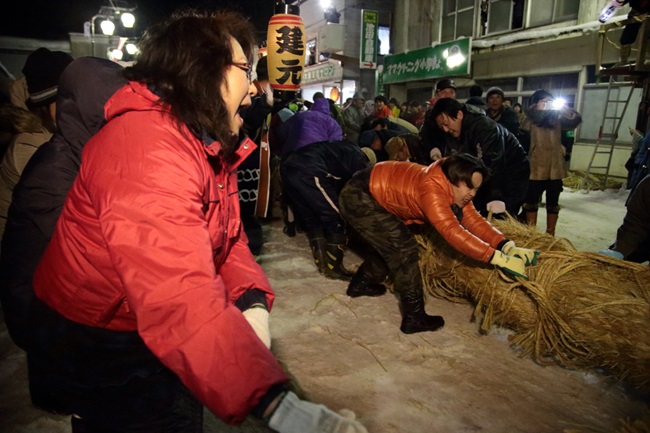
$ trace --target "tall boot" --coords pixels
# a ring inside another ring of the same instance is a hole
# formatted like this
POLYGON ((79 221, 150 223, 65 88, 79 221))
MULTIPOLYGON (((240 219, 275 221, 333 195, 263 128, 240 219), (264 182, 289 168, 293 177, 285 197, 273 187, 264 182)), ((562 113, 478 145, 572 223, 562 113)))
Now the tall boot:
POLYGON ((555 236, 555 231, 559 214, 557 213, 548 213, 547 211, 547 224, 546 233, 550 234, 551 236, 555 236))
POLYGON ((425 313, 424 298, 421 296, 401 296, 402 321, 400 329, 402 333, 409 334, 430 331, 435 331, 444 326, 444 319, 440 316, 430 316, 425 313))
POLYGON ((383 284, 374 282, 372 280, 364 271, 363 264, 353 276, 347 289, 346 294, 351 297, 370 296, 372 297, 384 295, 387 290, 383 284))
POLYGON ((345 234, 335 234, 327 237, 327 242, 325 252, 326 265, 324 273, 327 278, 348 281, 352 279, 353 274, 346 270, 343 266, 343 258, 345 247, 345 234))
POLYGON ((525 210, 525 220, 526 224, 532 227, 536 227, 538 212, 537 210, 533 211, 531 211, 525 210))
POLYGON ((309 236, 309 244, 313 255, 314 261, 318 269, 319 273, 324 274, 325 272, 327 263, 326 258, 326 252, 327 242, 323 234, 313 234, 309 236))

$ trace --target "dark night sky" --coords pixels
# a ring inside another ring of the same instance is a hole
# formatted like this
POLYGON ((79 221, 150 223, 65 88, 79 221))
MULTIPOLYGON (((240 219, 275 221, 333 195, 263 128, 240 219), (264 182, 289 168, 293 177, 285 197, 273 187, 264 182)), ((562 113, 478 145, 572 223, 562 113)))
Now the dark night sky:
MULTIPOLYGON (((40 39, 55 40, 66 40, 68 32, 76 32, 83 33, 83 24, 99 11, 100 6, 110 4, 108 0, 19 0, 12 2, 11 10, 0 15, 0 36, 16 36, 40 39)), ((136 33, 141 33, 149 23, 154 22, 183 6, 193 6, 203 8, 221 8, 228 7, 239 11, 249 17, 258 30, 259 37, 263 39, 269 19, 273 12, 274 0, 192 0, 188 1, 176 0, 132 0, 127 3, 136 7, 136 33)))

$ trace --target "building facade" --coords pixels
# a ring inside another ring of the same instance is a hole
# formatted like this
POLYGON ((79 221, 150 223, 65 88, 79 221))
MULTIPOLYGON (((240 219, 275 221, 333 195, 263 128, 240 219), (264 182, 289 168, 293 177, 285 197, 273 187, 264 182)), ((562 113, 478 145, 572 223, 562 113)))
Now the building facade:
MULTIPOLYGON (((466 38, 471 38, 471 54, 468 74, 446 76, 454 79, 458 88, 458 100, 467 99, 469 87, 477 83, 485 90, 495 85, 503 89, 507 97, 527 108, 528 100, 535 90, 544 88, 557 97, 562 97, 582 114, 584 123, 576 130, 571 169, 584 171, 589 165, 608 104, 609 77, 597 76, 596 71, 599 60, 604 64, 617 62, 619 58, 618 41, 622 29, 609 32, 603 48, 599 53, 599 14, 605 2, 571 0, 396 0, 391 29, 391 45, 396 56, 466 38)), ((628 127, 646 130, 645 125, 637 124, 643 90, 623 81, 611 87, 618 99, 630 97, 624 116, 622 103, 614 108, 623 120, 612 158, 609 175, 626 177, 624 165, 630 154, 631 142, 628 127)), ((393 81, 384 87, 384 93, 400 101, 426 100, 432 97, 438 76, 423 78, 412 75, 402 82, 393 81)), ((612 21, 625 19, 631 8, 621 7, 612 21)))
POLYGON ((358 92, 368 98, 376 96, 375 88, 377 81, 377 63, 364 65, 361 58, 364 38, 363 11, 374 12, 372 19, 372 31, 385 33, 385 38, 376 37, 375 46, 377 57, 380 57, 381 39, 385 40, 384 46, 388 44, 394 6, 394 0, 380 0, 369 2, 358 0, 332 0, 329 6, 324 7, 320 1, 308 0, 300 3, 300 15, 304 24, 308 55, 301 85, 301 95, 306 100, 312 100, 314 93, 321 92, 327 97, 338 95, 338 102, 343 102, 358 92), (331 89, 337 89, 333 94, 331 89))

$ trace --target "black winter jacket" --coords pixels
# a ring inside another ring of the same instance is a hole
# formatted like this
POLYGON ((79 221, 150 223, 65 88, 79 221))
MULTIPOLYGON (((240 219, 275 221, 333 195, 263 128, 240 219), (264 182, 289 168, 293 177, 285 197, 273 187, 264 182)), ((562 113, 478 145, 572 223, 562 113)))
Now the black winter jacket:
POLYGON ((355 172, 364 168, 368 165, 368 159, 358 146, 350 142, 343 141, 312 143, 296 151, 284 155, 281 164, 281 172, 283 183, 283 193, 288 203, 292 205, 303 227, 308 233, 317 229, 321 229, 327 234, 336 233, 344 224, 338 212, 338 197, 342 188, 355 172))
POLYGON ((50 240, 64 203, 65 198, 79 170, 82 150, 87 141, 105 124, 104 107, 111 96, 128 81, 122 76, 122 66, 105 59, 84 56, 72 62, 63 73, 59 82, 56 113, 58 130, 50 141, 41 146, 29 161, 14 191, 5 232, 3 237, 0 261, 0 299, 10 336, 19 347, 26 349, 29 307, 34 296, 32 277, 35 269, 50 240))
POLYGON ((484 211, 483 206, 494 200, 504 201, 508 210, 522 203, 526 192, 530 171, 530 165, 526 153, 514 135, 501 125, 471 106, 466 106, 462 122, 460 139, 447 141, 447 145, 451 147, 445 150, 445 155, 449 155, 455 152, 462 153, 467 153, 480 158, 489 169, 490 177, 481 187, 473 202, 479 211, 484 211))

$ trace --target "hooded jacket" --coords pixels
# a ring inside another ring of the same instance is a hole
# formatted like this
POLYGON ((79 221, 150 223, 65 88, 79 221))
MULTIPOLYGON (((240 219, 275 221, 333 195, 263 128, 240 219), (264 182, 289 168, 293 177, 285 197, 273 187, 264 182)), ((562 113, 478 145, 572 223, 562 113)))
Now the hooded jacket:
POLYGON ((452 209, 454 198, 452 186, 442 170, 440 160, 427 167, 409 162, 388 161, 377 163, 371 171, 369 190, 374 199, 388 211, 409 223, 430 223, 453 248, 472 259, 487 263, 492 257, 495 251, 506 238, 502 233, 486 221, 477 211, 471 202, 462 208, 462 217, 458 218, 452 209))
POLYGON ((37 132, 22 132, 15 134, 5 153, 0 162, 0 240, 3 234, 12 198, 12 192, 29 160, 39 147, 51 139, 52 133, 44 129, 37 132))
POLYGON ((34 286, 36 296, 67 319, 85 325, 117 331, 137 331, 146 345, 166 367, 173 371, 201 402, 226 422, 241 422, 272 385, 286 382, 287 378, 272 354, 263 344, 234 303, 247 290, 256 289, 265 293, 267 303, 271 307, 274 296, 267 279, 247 247, 239 216, 236 167, 256 146, 247 138, 237 151, 235 164, 223 161, 220 142, 197 139, 186 126, 173 121, 167 106, 142 83, 130 82, 116 92, 104 106, 108 122, 85 146, 80 171, 69 193, 52 239, 35 273, 34 286))
POLYGON ((122 67, 106 59, 83 57, 72 62, 60 76, 57 104, 57 131, 49 142, 42 144, 30 159, 14 189, 2 246, 2 255, 0 261, 0 293, 6 322, 13 341, 21 348, 26 349, 27 315, 33 295, 32 278, 37 265, 52 235, 66 196, 79 170, 82 149, 91 136, 105 124, 104 105, 111 95, 127 82, 122 75, 122 67))
POLYGON ((321 98, 316 100, 308 111, 302 111, 297 113, 288 120, 282 127, 288 128, 287 141, 283 148, 285 154, 299 149, 307 145, 318 142, 329 141, 339 141, 343 139, 343 134, 341 126, 330 114, 330 106, 327 98, 321 98))

